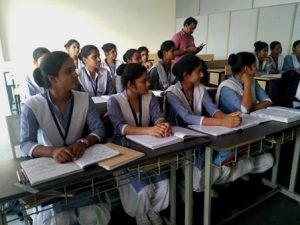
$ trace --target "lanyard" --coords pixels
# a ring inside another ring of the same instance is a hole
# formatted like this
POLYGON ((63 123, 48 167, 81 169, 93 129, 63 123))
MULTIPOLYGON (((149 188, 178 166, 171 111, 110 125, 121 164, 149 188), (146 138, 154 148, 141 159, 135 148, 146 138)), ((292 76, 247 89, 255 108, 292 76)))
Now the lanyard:
POLYGON ((87 71, 85 67, 84 69, 85 73, 89 80, 91 84, 94 94, 94 96, 97 96, 98 82, 98 77, 99 77, 98 75, 95 81, 95 86, 94 83, 87 71))
POLYGON ((111 76, 114 76, 115 74, 115 69, 116 67, 114 62, 114 67, 110 67, 110 66, 107 61, 107 59, 105 59, 105 62, 109 68, 111 73, 111 76))
POLYGON ((272 58, 275 63, 276 67, 276 70, 278 70, 278 61, 279 57, 278 56, 277 60, 271 55, 272 58))
POLYGON ((47 101, 48 105, 49 108, 53 119, 58 130, 60 135, 63 140, 64 144, 65 147, 66 145, 66 141, 69 130, 71 120, 73 112, 74 101, 74 97, 72 95, 71 104, 71 108, 68 120, 67 125, 65 132, 65 135, 63 135, 63 133, 60 127, 51 104, 49 98, 48 100, 48 96, 46 96, 47 101))
POLYGON ((137 127, 142 127, 142 100, 140 96, 139 97, 139 122, 138 120, 135 112, 134 111, 132 106, 129 100, 128 98, 128 101, 129 105, 135 121, 137 127))
POLYGON ((186 99, 192 110, 193 112, 194 110, 194 106, 193 102, 194 102, 192 97, 191 101, 189 101, 186 94, 183 89, 182 87, 182 91, 186 99))

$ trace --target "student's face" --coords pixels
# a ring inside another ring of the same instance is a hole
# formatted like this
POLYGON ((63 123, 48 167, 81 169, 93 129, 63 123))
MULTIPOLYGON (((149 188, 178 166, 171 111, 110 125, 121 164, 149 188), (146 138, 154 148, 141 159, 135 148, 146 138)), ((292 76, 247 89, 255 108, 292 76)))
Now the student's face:
POLYGON ((149 56, 148 51, 142 51, 140 55, 141 55, 141 59, 143 63, 146 63, 148 60, 149 56))
POLYGON ((196 28, 198 26, 194 23, 192 23, 189 25, 186 24, 184 27, 185 32, 189 34, 192 34, 196 28))
POLYGON ((140 53, 136 52, 135 52, 132 57, 131 60, 130 59, 128 63, 133 63, 142 64, 141 56, 140 53))
POLYGON ((114 48, 112 49, 108 52, 105 53, 106 58, 116 60, 117 56, 117 50, 114 48))
POLYGON ((165 52, 164 53, 164 58, 168 60, 174 60, 175 54, 174 56, 175 47, 174 47, 169 50, 165 52))
POLYGON ((76 72, 75 71, 76 68, 74 62, 71 58, 68 58, 63 64, 61 68, 58 73, 58 76, 56 77, 50 77, 51 86, 55 86, 54 85, 61 90, 70 91, 78 88, 78 76, 76 72))
POLYGON ((282 49, 281 44, 277 44, 273 49, 272 51, 272 55, 277 55, 277 56, 281 54, 282 53, 282 49))
POLYGON ((200 83, 201 79, 203 76, 202 70, 201 66, 199 66, 193 70, 191 74, 187 74, 183 75, 185 76, 185 80, 186 78, 190 84, 191 83, 195 85, 200 83))
POLYGON ((257 52, 257 57, 260 59, 264 59, 268 57, 268 48, 265 48, 257 52))
POLYGON ((300 53, 300 44, 298 44, 298 46, 297 44, 295 48, 293 48, 295 54, 299 55, 300 53))
POLYGON ((138 94, 143 95, 143 94, 147 94, 150 87, 150 83, 149 78, 147 73, 145 71, 142 76, 136 79, 135 80, 133 84, 129 84, 129 88, 138 94))
POLYGON ((98 50, 91 50, 89 54, 86 58, 83 58, 84 64, 89 67, 91 68, 98 69, 100 66, 101 61, 100 54, 98 50))
POLYGON ((71 46, 67 48, 68 54, 69 52, 70 57, 78 56, 79 54, 80 47, 77 43, 73 43, 72 45, 71 43, 71 46))

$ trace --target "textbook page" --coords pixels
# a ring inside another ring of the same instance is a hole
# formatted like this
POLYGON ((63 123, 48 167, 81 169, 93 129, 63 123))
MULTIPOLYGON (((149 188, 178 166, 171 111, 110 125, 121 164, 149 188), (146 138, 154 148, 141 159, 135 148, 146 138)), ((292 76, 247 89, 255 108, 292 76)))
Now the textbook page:
POLYGON ((268 77, 281 79, 282 78, 282 74, 263 74, 265 75, 261 75, 261 77, 268 77))
POLYGON ((106 103, 107 103, 108 100, 109 99, 103 96, 95 96, 97 97, 92 97, 92 99, 95 104, 106 103))
POLYGON ((185 128, 177 126, 172 126, 172 129, 173 135, 183 139, 197 137, 203 137, 208 136, 202 133, 196 132, 190 129, 185 128))
POLYGON ((174 136, 164 137, 157 137, 150 135, 126 135, 126 138, 139 144, 154 150, 155 149, 159 148, 173 144, 178 143, 183 141, 183 139, 177 137, 173 135, 174 136))
POLYGON ((287 111, 275 109, 261 109, 251 113, 251 115, 257 116, 263 118, 267 118, 271 120, 288 123, 300 120, 300 114, 298 113, 287 111))
POLYGON ((111 158, 120 154, 119 152, 112 149, 105 145, 101 144, 95 144, 86 149, 86 150, 82 157, 75 161, 74 161, 79 167, 83 169, 86 166, 94 164, 106 159, 111 158))
POLYGON ((62 163, 58 163, 57 161, 52 158, 48 157, 40 157, 42 158, 37 158, 24 161, 20 163, 26 174, 31 185, 35 185, 38 184, 58 178, 77 172, 81 171, 82 170, 78 165, 73 162, 62 163))
POLYGON ((286 111, 294 113, 296 113, 300 114, 300 110, 299 109, 291 108, 284 107, 280 106, 271 106, 266 109, 274 110, 272 109, 277 110, 286 111))

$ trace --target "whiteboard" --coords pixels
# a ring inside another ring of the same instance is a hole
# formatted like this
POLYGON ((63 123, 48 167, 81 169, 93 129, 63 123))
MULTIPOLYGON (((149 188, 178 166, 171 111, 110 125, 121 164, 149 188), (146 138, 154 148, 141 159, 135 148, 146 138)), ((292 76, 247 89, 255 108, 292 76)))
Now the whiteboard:
POLYGON ((266 41, 269 45, 273 41, 277 41, 281 42, 283 50, 284 55, 289 52, 289 45, 291 34, 291 30, 294 12, 296 4, 291 4, 287 5, 276 6, 263 8, 260 9, 257 36, 256 40, 266 41))
POLYGON ((228 40, 229 24, 229 17, 230 13, 229 12, 225 13, 215 14, 209 15, 208 30, 207 51, 209 53, 213 53, 215 57, 215 59, 226 59, 227 57, 227 44, 228 40))
POLYGON ((230 33, 229 40, 228 55, 232 53, 236 53, 242 51, 254 52, 253 51, 253 44, 255 41, 256 37, 257 19, 258 9, 253 9, 249 10, 237 11, 231 13, 230 33))
POLYGON ((299 40, 300 40, 300 3, 298 3, 297 10, 296 14, 294 27, 293 30, 293 34, 291 42, 291 48, 289 50, 291 53, 292 46, 294 41, 299 40))

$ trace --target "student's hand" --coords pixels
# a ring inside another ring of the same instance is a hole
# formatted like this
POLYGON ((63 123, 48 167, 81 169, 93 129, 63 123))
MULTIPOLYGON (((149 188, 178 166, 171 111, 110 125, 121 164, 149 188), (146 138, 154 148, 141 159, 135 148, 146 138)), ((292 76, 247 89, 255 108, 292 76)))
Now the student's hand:
POLYGON ((165 129, 164 136, 164 137, 168 137, 174 134, 172 132, 171 126, 170 124, 166 122, 161 122, 163 123, 160 123, 157 125, 165 129))
POLYGON ((159 124, 158 124, 154 126, 148 128, 148 134, 154 136, 160 137, 164 137, 165 135, 166 130, 165 126, 161 123, 159 124))
POLYGON ((223 119, 222 124, 223 126, 230 127, 235 127, 239 126, 241 122, 241 118, 239 114, 235 113, 231 113, 233 114, 230 114, 223 119))
POLYGON ((243 83, 246 85, 251 84, 253 80, 253 76, 249 75, 250 74, 243 73, 242 75, 242 79, 241 77, 243 83))
POLYGON ((57 162, 62 163, 72 161, 74 160, 74 157, 70 149, 66 147, 58 147, 60 148, 55 148, 52 152, 52 158, 56 160, 57 162))
POLYGON ((74 160, 76 160, 80 158, 81 158, 84 153, 86 149, 84 145, 83 144, 79 142, 75 142, 72 146, 71 144, 71 148, 70 146, 73 156, 74 154, 74 160))

